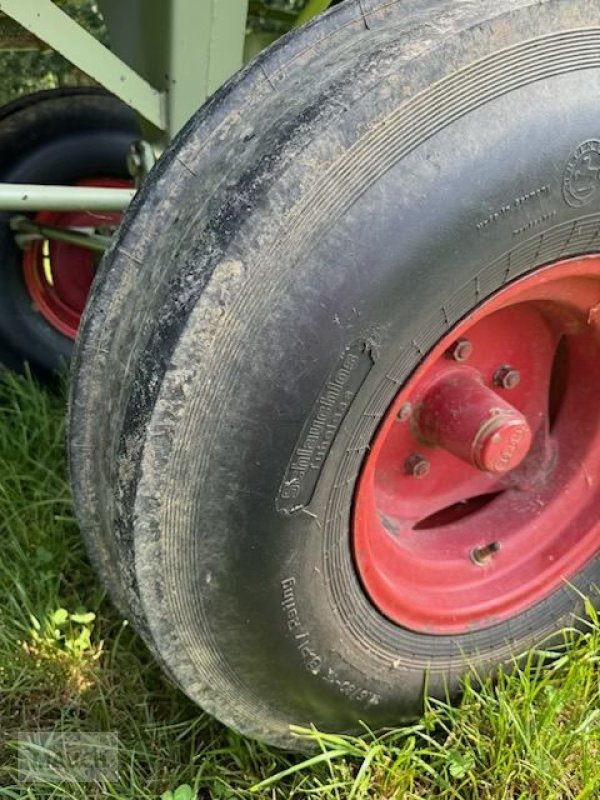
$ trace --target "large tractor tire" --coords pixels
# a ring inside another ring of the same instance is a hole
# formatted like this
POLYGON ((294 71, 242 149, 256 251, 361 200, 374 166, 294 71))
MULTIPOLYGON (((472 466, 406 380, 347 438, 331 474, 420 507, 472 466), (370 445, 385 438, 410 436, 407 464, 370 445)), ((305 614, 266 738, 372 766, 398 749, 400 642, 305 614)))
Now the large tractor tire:
POLYGON ((297 745, 290 723, 347 732, 399 724, 420 714, 425 696, 455 695, 466 673, 488 674, 582 617, 582 598, 598 580, 600 432, 597 401, 600 391, 600 29, 592 0, 401 0, 349 0, 269 49, 202 108, 167 151, 125 218, 93 290, 74 359, 70 427, 71 470, 78 512, 91 556, 113 596, 184 691, 207 711, 247 734, 290 748, 297 745))
MULTIPOLYGON (((41 92, 18 99, 0 110, 0 178, 2 182, 126 187, 131 185, 126 159, 129 146, 139 135, 136 116, 125 104, 102 90, 91 87, 76 87, 41 92)), ((37 240, 20 249, 8 222, 15 213, 1 213, 0 218, 0 350, 7 347, 15 362, 29 362, 33 370, 43 375, 49 375, 70 358, 80 319, 99 260, 94 251, 57 241, 37 240)), ((116 228, 122 215, 109 212, 44 212, 31 215, 38 223, 68 228, 100 229, 108 233, 116 228)))

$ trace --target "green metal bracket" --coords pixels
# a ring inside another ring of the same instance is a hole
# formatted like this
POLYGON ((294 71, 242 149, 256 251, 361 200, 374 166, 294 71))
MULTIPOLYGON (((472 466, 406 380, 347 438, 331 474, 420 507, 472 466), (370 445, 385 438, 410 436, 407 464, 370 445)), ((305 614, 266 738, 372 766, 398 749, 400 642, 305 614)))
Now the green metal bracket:
POLYGON ((49 0, 0 0, 0 11, 5 13, 66 58, 80 69, 131 106, 147 120, 159 129, 166 128, 165 96, 136 73, 49 0))
MULTIPOLYGON (((159 151, 209 96, 242 65, 248 8, 248 0, 98 0, 108 27, 112 50, 108 49, 80 26, 50 0, 0 0, 0 11, 70 61, 81 70, 132 107, 142 118, 144 135, 159 151)), ((84 209, 91 210, 124 210, 135 193, 131 190, 88 187, 34 186, 0 184, 0 210, 24 211, 84 209)))
MULTIPOLYGON (((133 69, 161 92, 165 100, 165 129, 170 139, 210 95, 242 65, 248 6, 248 0, 125 0, 99 0, 99 6, 107 24, 112 49, 133 69)), ((151 140, 156 139, 152 132, 144 131, 145 136, 151 140)))
POLYGON ((108 49, 82 28, 50 0, 0 0, 0 10, 136 110, 150 126, 145 132, 151 140, 170 139, 205 100, 242 65, 248 6, 248 0, 100 0, 99 4, 106 20, 112 49, 108 49))

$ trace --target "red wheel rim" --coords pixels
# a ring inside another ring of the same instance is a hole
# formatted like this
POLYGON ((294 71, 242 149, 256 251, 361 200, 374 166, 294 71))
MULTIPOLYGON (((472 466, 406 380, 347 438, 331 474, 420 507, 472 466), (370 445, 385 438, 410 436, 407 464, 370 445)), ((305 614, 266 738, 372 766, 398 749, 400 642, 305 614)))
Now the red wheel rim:
POLYGON ((584 566, 600 549, 599 493, 600 433, 597 410, 600 393, 600 256, 590 256, 554 263, 510 285, 485 302, 439 342, 397 396, 382 421, 365 460, 355 496, 353 538, 355 560, 364 589, 379 610, 397 624, 422 633, 451 634, 480 629, 510 618, 547 597, 584 566))
MULTIPOLYGON (((75 339, 80 321, 99 260, 99 253, 64 242, 45 240, 35 240, 23 252, 23 272, 25 284, 32 300, 40 314, 57 330, 69 338, 75 339)), ((99 212, 77 211, 59 212, 43 211, 37 213, 33 220, 38 223, 66 228, 116 228, 122 217, 122 212, 99 212)), ((76 185, 125 188, 132 185, 129 181, 107 178, 98 178, 81 181, 76 185)))

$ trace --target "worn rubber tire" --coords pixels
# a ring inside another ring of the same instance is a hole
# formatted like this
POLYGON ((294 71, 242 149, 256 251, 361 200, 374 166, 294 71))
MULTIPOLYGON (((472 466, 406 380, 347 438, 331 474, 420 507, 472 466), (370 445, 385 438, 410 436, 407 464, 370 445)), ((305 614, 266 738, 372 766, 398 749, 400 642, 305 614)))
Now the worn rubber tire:
MULTIPOLYGON (((357 731, 359 719, 375 729, 415 717, 422 707, 425 688, 436 697, 455 692, 469 663, 483 673, 535 644, 581 612, 577 594, 567 587, 509 621, 455 637, 411 633, 383 617, 366 598, 353 565, 349 529, 354 487, 371 438, 394 395, 437 339, 474 307, 508 281, 557 258, 598 250, 600 186, 583 209, 564 200, 562 179, 574 149, 600 133, 600 27, 591 27, 598 4, 589 0, 402 0, 350 0, 272 47, 214 96, 178 136, 133 204, 107 256, 83 322, 73 367, 70 425, 71 472, 78 513, 90 554, 111 593, 186 693, 217 718, 249 734, 283 746, 296 746, 288 725, 311 723, 331 731, 357 731), (285 490, 287 472, 340 369, 345 383, 343 402, 320 431, 316 461, 293 503, 285 490), (495 211, 531 194, 531 201, 494 217, 495 211)), ((570 581, 584 593, 600 577, 596 560, 570 581)))
MULTIPOLYGON (((128 147, 139 135, 137 119, 132 110, 114 96, 94 87, 75 87, 41 92, 15 100, 0 110, 0 180, 7 182, 69 184, 92 177, 128 178, 126 159, 128 147)), ((22 255, 7 224, 11 214, 1 213, 0 218, 0 251, 2 262, 0 273, 0 340, 14 353, 16 362, 28 362, 34 371, 43 376, 49 375, 70 358, 74 342, 50 324, 36 309, 23 279, 22 255)))

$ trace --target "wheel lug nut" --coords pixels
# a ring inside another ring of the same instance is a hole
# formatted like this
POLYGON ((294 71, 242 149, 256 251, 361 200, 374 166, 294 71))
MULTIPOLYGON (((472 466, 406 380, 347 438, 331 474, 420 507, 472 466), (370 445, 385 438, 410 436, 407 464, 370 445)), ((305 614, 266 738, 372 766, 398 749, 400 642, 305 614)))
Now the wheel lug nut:
POLYGON ((516 388, 519 385, 521 377, 519 371, 509 366, 503 366, 497 369, 493 377, 493 380, 496 385, 500 387, 508 390, 516 388))
POLYGON ((416 478, 424 478, 430 473, 430 463, 426 458, 418 454, 413 454, 407 458, 405 462, 405 470, 406 474, 416 478))
POLYGON ((410 402, 405 402, 400 408, 397 415, 397 420, 401 422, 406 422, 410 417, 412 413, 412 406, 410 402))
POLYGON ((447 352, 448 356, 458 362, 466 361, 471 355, 473 351, 473 346, 469 340, 462 338, 454 342, 447 352))
POLYGON ((488 562, 496 552, 498 552, 500 548, 500 542, 494 541, 483 547, 474 549, 471 554, 471 558, 475 564, 482 565, 488 562))

